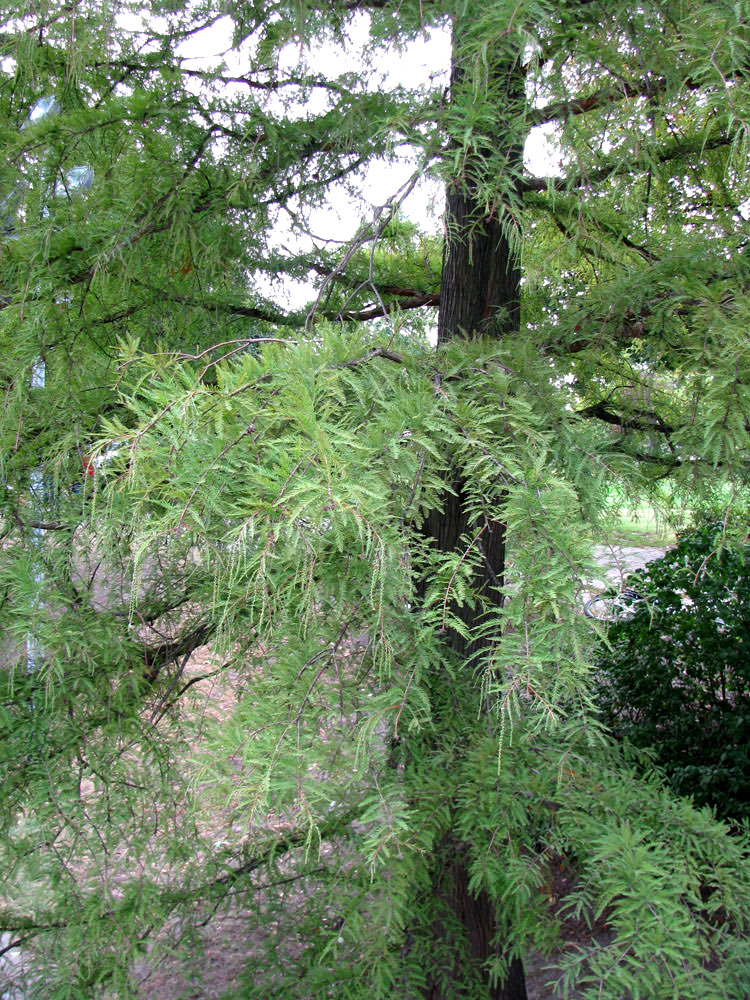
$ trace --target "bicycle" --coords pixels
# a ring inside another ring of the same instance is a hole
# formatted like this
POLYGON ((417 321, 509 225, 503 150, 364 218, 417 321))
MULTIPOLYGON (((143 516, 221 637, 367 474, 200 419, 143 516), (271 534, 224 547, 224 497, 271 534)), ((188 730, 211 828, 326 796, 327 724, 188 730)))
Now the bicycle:
POLYGON ((617 623, 630 621, 636 614, 645 601, 644 596, 630 588, 624 588, 615 594, 602 593, 595 596, 584 604, 584 613, 586 617, 605 622, 617 623))

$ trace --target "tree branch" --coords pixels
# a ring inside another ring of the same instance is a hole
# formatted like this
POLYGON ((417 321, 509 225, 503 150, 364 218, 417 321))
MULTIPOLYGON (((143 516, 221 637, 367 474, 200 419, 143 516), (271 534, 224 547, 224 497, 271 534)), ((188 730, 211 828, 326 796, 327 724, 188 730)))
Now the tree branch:
POLYGON ((675 143, 654 151, 652 155, 636 154, 628 160, 609 158, 601 167, 570 177, 543 177, 522 179, 519 186, 522 193, 528 192, 565 191, 591 186, 608 178, 646 171, 656 163, 664 163, 687 156, 699 154, 732 145, 735 135, 719 134, 705 139, 699 136, 691 143, 684 145, 675 143))
MULTIPOLYGON (((262 852, 211 882, 209 886, 231 886, 240 878, 260 868, 269 866, 276 858, 306 844, 309 838, 309 831, 305 829, 295 829, 277 839, 262 852)), ((338 816, 319 826, 316 837, 320 842, 347 827, 359 817, 359 809, 351 808, 338 816)))
POLYGON ((404 363, 401 356, 384 348, 378 347, 369 352, 365 355, 336 365, 337 368, 354 367, 373 358, 383 358, 398 364, 404 363))
POLYGON ((652 411, 633 411, 631 415, 625 416, 613 412, 607 407, 607 403, 603 400, 577 411, 577 415, 589 418, 595 418, 612 425, 627 429, 655 432, 668 436, 674 432, 674 428, 668 424, 656 413, 652 411))
POLYGON ((395 311, 405 311, 420 308, 427 306, 438 307, 440 300, 440 293, 428 293, 423 295, 419 295, 409 299, 398 300, 359 311, 350 311, 339 313, 323 313, 324 317, 331 319, 338 319, 346 321, 363 322, 388 315, 395 311))
POLYGON ((144 671, 146 678, 150 681, 155 681, 162 669, 177 659, 188 657, 197 649, 205 643, 215 630, 215 626, 209 622, 205 622, 198 625, 190 631, 176 640, 168 640, 154 647, 145 647, 144 652, 144 671))
MULTIPOLYGON (((303 88, 319 88, 348 95, 353 92, 335 81, 320 77, 289 76, 281 80, 260 80, 252 78, 247 75, 232 76, 216 73, 210 70, 191 69, 180 66, 178 70, 181 76, 189 77, 222 84, 241 84, 257 90, 275 92, 285 87, 296 86, 303 88)), ((151 63, 145 61, 139 63, 128 60, 116 61, 100 61, 93 64, 97 70, 111 67, 124 71, 129 75, 135 73, 150 74, 156 72, 163 72, 164 64, 161 58, 151 63)), ((275 72, 271 67, 261 72, 275 72)))
MULTIPOLYGON (((560 101, 532 111, 528 118, 529 123, 534 126, 567 119, 609 106, 624 100, 661 95, 667 92, 668 84, 665 78, 647 77, 634 83, 619 80, 619 88, 604 88, 584 97, 579 97, 564 101, 560 101)), ((689 78, 681 82, 686 90, 696 91, 700 86, 689 78)))

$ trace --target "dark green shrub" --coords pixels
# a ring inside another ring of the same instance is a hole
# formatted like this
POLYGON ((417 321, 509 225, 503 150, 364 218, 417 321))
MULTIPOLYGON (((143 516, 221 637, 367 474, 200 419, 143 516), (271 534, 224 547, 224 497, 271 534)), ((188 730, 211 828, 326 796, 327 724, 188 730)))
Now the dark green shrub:
POLYGON ((641 748, 652 747, 678 794, 692 795, 697 803, 714 805, 722 817, 750 816, 750 551, 722 546, 721 524, 708 523, 683 535, 676 547, 627 579, 628 585, 647 597, 631 621, 611 625, 608 634, 610 647, 603 648, 600 663, 600 701, 608 721, 617 736, 641 748))

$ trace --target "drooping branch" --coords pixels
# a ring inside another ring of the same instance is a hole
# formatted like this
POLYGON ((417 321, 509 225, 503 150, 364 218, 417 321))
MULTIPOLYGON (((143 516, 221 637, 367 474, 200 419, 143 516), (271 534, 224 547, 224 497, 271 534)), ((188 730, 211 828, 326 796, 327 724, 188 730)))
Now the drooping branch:
MULTIPOLYGON (((564 121, 571 117, 575 117, 594 111, 609 107, 622 101, 663 94, 667 92, 668 84, 665 78, 649 76, 633 83, 621 79, 616 87, 603 88, 591 94, 553 103, 531 111, 528 120, 531 125, 535 126, 556 121, 564 121)), ((699 85, 688 78, 681 82, 685 90, 695 91, 699 89, 699 85)))
MULTIPOLYGON (((238 210, 258 210, 273 204, 283 205, 292 198, 343 179, 360 168, 367 157, 354 155, 342 149, 341 154, 349 157, 349 161, 322 177, 317 172, 311 181, 302 171, 302 180, 295 180, 280 190, 272 190, 266 198, 254 198, 250 204, 238 206, 238 210)), ((114 245, 107 248, 107 259, 113 259, 143 240, 169 231, 173 224, 173 217, 160 215, 163 206, 174 199, 175 189, 171 187, 134 221, 131 231, 120 238, 114 245)), ((72 245, 66 241, 58 248, 53 241, 49 253, 48 264, 64 261, 67 269, 66 282, 69 286, 82 285, 89 287, 99 265, 92 267, 87 264, 79 269, 70 269, 70 262, 75 259, 75 255, 84 251, 84 246, 72 245)), ((203 136, 196 152, 185 167, 180 184, 194 174, 213 133, 227 134, 233 132, 224 126, 209 122, 209 128, 203 136)), ((290 317, 285 314, 234 304, 225 311, 269 322, 290 324, 290 317)), ((214 212, 217 206, 216 192, 208 190, 193 201, 189 213, 196 219, 214 212)), ((321 154, 320 144, 309 142, 295 153, 295 164, 307 162, 321 154)), ((138 306, 130 306, 97 322, 110 323, 125 318, 138 310, 138 306)), ((408 186, 409 192, 422 174, 418 170, 408 186)), ((272 171, 270 165, 267 172, 269 181, 279 168, 276 163, 272 171)), ((0 308, 7 308, 13 300, 0 301, 0 308)), ((291 325, 302 325, 291 319, 291 325)), ((215 308, 222 309, 222 304, 216 304, 215 308)), ((200 302, 188 303, 201 306, 200 302)), ((373 147, 372 154, 379 151, 373 147)), ((383 226, 389 221, 384 219, 383 226)))
POLYGON ((628 159, 610 157, 604 158, 601 166, 572 176, 552 177, 525 177, 520 184, 521 193, 551 191, 560 192, 585 188, 614 177, 645 172, 655 164, 664 163, 730 146, 738 136, 734 133, 720 133, 706 138, 699 136, 687 143, 674 142, 648 153, 635 153, 628 159))
POLYGON ((653 411, 634 410, 626 415, 613 412, 608 406, 606 401, 603 400, 577 411, 578 415, 588 418, 594 418, 626 430, 636 430, 659 433, 668 437, 674 432, 674 428, 669 424, 657 413, 653 411))

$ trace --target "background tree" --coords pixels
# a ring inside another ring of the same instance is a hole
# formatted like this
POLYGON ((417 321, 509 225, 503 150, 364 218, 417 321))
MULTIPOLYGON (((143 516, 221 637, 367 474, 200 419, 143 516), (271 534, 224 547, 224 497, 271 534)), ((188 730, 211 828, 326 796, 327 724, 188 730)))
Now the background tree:
POLYGON ((747 467, 746 219, 747 30, 741 5, 670 3, 383 4, 139 6, 147 26, 134 31, 126 6, 5 7, 0 118, 8 154, 2 177, 3 552, 2 801, 5 900, 0 925, 36 962, 28 989, 42 996, 138 995, 138 956, 195 946, 202 928, 239 901, 258 912, 252 949, 264 947, 270 974, 259 982, 253 964, 235 996, 523 997, 523 952, 553 946, 559 923, 541 891, 561 856, 578 877, 561 905, 590 918, 606 914, 611 936, 591 953, 569 955, 558 973, 563 992, 576 982, 590 996, 740 997, 748 984, 746 847, 720 824, 637 773, 609 741, 592 706, 591 635, 578 599, 614 488, 644 491, 665 475, 689 495, 726 484, 726 528, 747 467), (390 166, 403 148, 414 158, 414 174, 336 251, 316 233, 315 211, 337 190, 355 194, 368 165, 390 166), (426 34, 452 31, 452 62, 413 90, 379 79, 384 60, 426 34), (445 246, 404 220, 399 209, 424 176, 446 184, 445 246), (232 31, 242 68, 195 69, 180 46, 219 20, 232 31), (523 145, 532 127, 553 123, 561 145, 561 173, 542 178, 524 170, 523 145), (357 73, 328 73, 319 46, 369 30, 357 73), (318 298, 299 311, 282 308, 267 279, 314 277, 318 298), (427 347, 420 310, 437 309, 437 351, 427 347), (76 166, 94 170, 91 190, 76 193, 67 182, 76 166), (60 112, 29 120, 37 99, 54 95, 60 112), (32 471, 42 475, 44 511, 27 499, 32 471), (234 700, 211 712, 212 684, 234 700), (29 671, 28 635, 44 653, 29 671), (45 388, 31 377, 43 358, 45 388))

